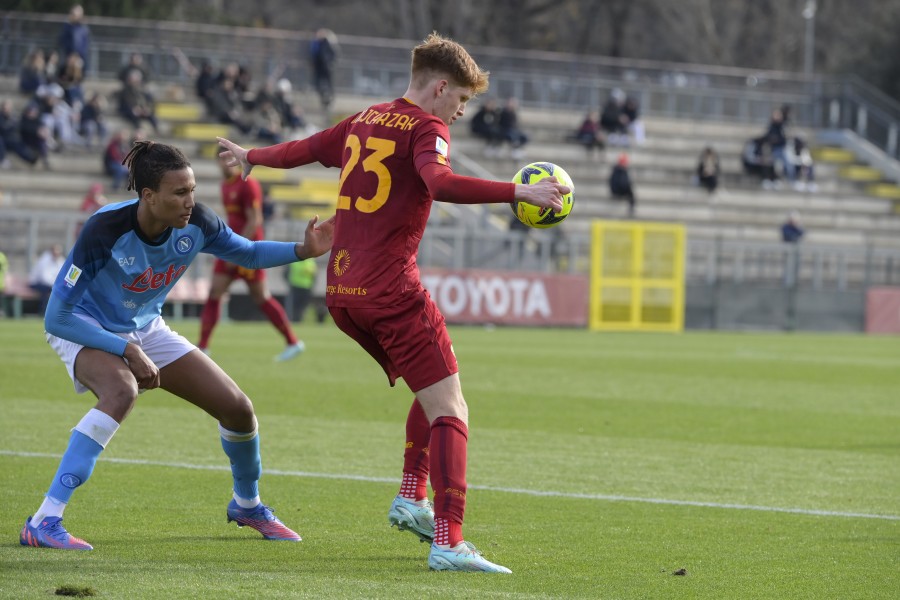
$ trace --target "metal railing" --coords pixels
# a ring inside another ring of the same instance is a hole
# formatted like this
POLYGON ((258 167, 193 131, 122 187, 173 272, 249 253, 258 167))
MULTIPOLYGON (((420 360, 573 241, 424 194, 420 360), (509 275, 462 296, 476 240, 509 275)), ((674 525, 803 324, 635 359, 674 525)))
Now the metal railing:
MULTIPOLYGON (((711 285, 718 283, 751 283, 816 290, 860 290, 875 285, 900 285, 900 250, 816 244, 786 244, 775 242, 755 242, 725 239, 701 239, 688 237, 686 255, 686 275, 688 283, 711 285)), ((443 224, 437 214, 440 208, 437 204, 420 246, 418 258, 420 266, 460 269, 475 268, 588 274, 590 266, 590 237, 586 234, 564 234, 563 230, 502 231, 443 224)), ((85 216, 71 213, 0 208, 0 239, 13 271, 25 274, 46 243, 61 242, 68 251, 85 216)), ((267 224, 267 239, 285 240, 301 240, 306 222, 277 218, 267 224)), ((210 261, 203 259, 192 271, 191 277, 208 276, 210 261)))
MULTIPOLYGON (((897 158, 900 134, 900 104, 853 76, 839 78, 819 76, 807 77, 797 73, 575 55, 562 53, 470 47, 473 54, 491 73, 491 95, 518 97, 523 105, 583 112, 587 107, 599 107, 613 87, 621 87, 638 96, 645 114, 695 119, 727 120, 765 125, 774 106, 791 104, 794 122, 802 127, 851 129, 892 158, 897 158)), ((171 52, 178 47, 196 64, 208 59, 219 65, 232 60, 242 63, 255 75, 257 82, 268 76, 287 76, 298 89, 309 89, 311 80, 306 51, 312 32, 218 26, 193 23, 159 22, 93 17, 89 21, 93 38, 89 76, 112 79, 133 51, 141 52, 156 81, 189 84, 190 79, 171 52)), ((341 36, 341 56, 334 79, 338 92, 378 96, 402 94, 408 81, 409 50, 415 41, 351 36, 341 36)), ((27 53, 34 48, 53 48, 64 15, 45 15, 10 11, 0 21, 0 73, 16 74, 27 53)))

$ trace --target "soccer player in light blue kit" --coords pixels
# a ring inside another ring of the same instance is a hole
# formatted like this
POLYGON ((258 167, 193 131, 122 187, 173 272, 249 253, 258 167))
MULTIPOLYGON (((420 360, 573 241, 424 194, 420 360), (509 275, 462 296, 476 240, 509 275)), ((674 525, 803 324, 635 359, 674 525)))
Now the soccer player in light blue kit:
POLYGON ((188 160, 177 148, 148 141, 136 143, 124 162, 129 166, 129 189, 135 189, 139 198, 105 206, 88 220, 55 283, 45 319, 48 341, 63 361, 78 393, 90 390, 99 399, 72 431, 69 443, 41 507, 25 522, 19 538, 22 545, 63 549, 92 550, 92 545, 68 533, 61 523, 64 510, 75 489, 87 482, 101 453, 132 408, 140 391, 160 387, 200 407, 218 421, 222 446, 231 463, 235 492, 226 510, 228 521, 255 528, 268 540, 300 541, 300 536, 285 526, 259 498, 258 487, 261 469, 256 417, 250 400, 223 370, 182 336, 169 329, 160 314, 166 296, 200 251, 252 269, 272 267, 321 255, 332 247, 333 218, 318 224, 315 217, 307 225, 303 244, 266 241, 252 242, 233 232, 211 209, 194 202, 195 176, 188 160))

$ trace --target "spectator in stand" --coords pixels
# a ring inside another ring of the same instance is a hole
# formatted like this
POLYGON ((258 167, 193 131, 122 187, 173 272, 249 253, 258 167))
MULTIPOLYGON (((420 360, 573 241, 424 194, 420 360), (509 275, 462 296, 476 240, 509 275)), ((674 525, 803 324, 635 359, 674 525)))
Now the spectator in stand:
POLYGON ((7 99, 0 102, 0 166, 10 166, 9 154, 13 153, 32 166, 37 162, 39 155, 25 144, 22 139, 20 125, 13 112, 13 102, 7 99))
POLYGON ((138 128, 143 120, 149 121, 155 132, 158 132, 158 123, 155 113, 155 98, 145 89, 143 80, 139 71, 131 70, 128 74, 123 86, 119 93, 119 114, 130 122, 134 128, 138 128))
POLYGON ((470 122, 470 129, 473 135, 485 141, 485 154, 490 156, 496 154, 502 139, 499 126, 500 111, 495 98, 486 98, 470 122))
POLYGON ((501 138, 510 144, 511 149, 510 156, 514 159, 521 159, 524 155, 524 147, 528 141, 528 137, 521 129, 519 125, 518 110, 519 103, 516 97, 509 97, 506 102, 500 113, 498 122, 501 138))
POLYGON ((106 106, 106 100, 104 96, 98 92, 94 92, 81 109, 80 120, 80 134, 83 137, 88 148, 92 148, 95 142, 100 143, 105 140, 108 134, 108 129, 106 125, 104 114, 106 106))
POLYGON ((643 122, 639 117, 640 113, 639 104, 635 96, 627 95, 622 110, 622 114, 625 118, 626 122, 626 128, 629 134, 633 137, 636 144, 641 146, 645 141, 645 130, 643 122))
POLYGON ((271 100, 263 99, 253 112, 253 129, 257 138, 261 141, 266 142, 271 145, 283 142, 283 127, 281 114, 274 106, 271 100))
POLYGON ((627 154, 622 153, 619 157, 610 174, 609 181, 609 186, 611 197, 615 200, 625 200, 628 204, 628 214, 629 218, 634 218, 636 209, 636 200, 630 174, 628 169, 629 165, 629 159, 627 154))
POLYGON ((67 56, 57 79, 57 83, 61 86, 64 92, 63 98, 70 107, 79 114, 85 100, 82 84, 84 79, 83 62, 81 58, 77 53, 73 52, 67 56))
POLYGON ((610 144, 622 146, 628 145, 628 118, 624 111, 626 98, 626 94, 620 88, 615 88, 611 92, 601 112, 600 119, 600 125, 602 129, 607 135, 607 140, 610 144))
POLYGON ((60 83, 51 83, 39 89, 37 93, 37 99, 42 113, 41 118, 49 130, 52 138, 49 145, 50 149, 59 151, 72 146, 84 146, 85 142, 78 132, 80 125, 80 106, 77 112, 64 100, 65 93, 60 83))
MULTIPOLYGON (((102 183, 93 183, 84 197, 80 209, 81 213, 87 217, 91 215, 109 202, 103 192, 104 188, 102 183)), ((80 220, 76 232, 76 237, 78 237, 85 222, 80 220)))
POLYGON ((313 81, 320 99, 321 106, 326 115, 330 114, 330 108, 334 98, 334 87, 333 82, 334 66, 337 60, 338 48, 337 37, 331 30, 323 28, 318 30, 310 44, 310 58, 313 74, 313 81))
POLYGON ((59 38, 59 48, 61 56, 67 56, 73 52, 77 53, 81 58, 83 62, 83 68, 86 73, 89 69, 91 36, 89 28, 84 22, 84 13, 81 5, 73 5, 69 12, 68 20, 62 27, 59 38))
POLYGON ((49 151, 53 141, 51 131, 43 122, 39 105, 35 102, 30 102, 25 108, 19 122, 19 131, 21 142, 30 154, 36 157, 32 164, 40 160, 47 171, 51 169, 49 161, 49 151))
POLYGON ((56 82, 61 67, 60 64, 60 55, 56 50, 52 50, 47 54, 45 62, 45 79, 47 84, 51 84, 56 82))
POLYGON ((769 147, 770 145, 773 162, 776 169, 780 168, 786 179, 791 182, 795 180, 794 166, 787 156, 788 151, 787 148, 788 141, 786 133, 784 113, 781 108, 773 110, 770 122, 765 136, 769 147))
POLYGON ((781 232, 782 240, 787 243, 796 243, 800 242, 806 232, 801 226, 799 220, 799 213, 796 211, 791 211, 788 216, 786 221, 781 225, 781 232))
POLYGON ((45 55, 43 49, 35 49, 27 55, 20 70, 19 79, 19 91, 23 94, 30 96, 34 94, 43 85, 47 83, 45 68, 46 64, 45 55))
POLYGON ((55 244, 42 253, 31 269, 29 275, 29 287, 40 295, 40 314, 44 315, 54 283, 60 270, 65 262, 65 257, 62 252, 62 248, 60 244, 55 244))
POLYGON ((195 80, 195 90, 198 98, 202 100, 209 111, 209 98, 211 91, 216 86, 216 75, 212 64, 209 60, 204 60, 198 73, 195 80))
POLYGON ((93 183, 84 197, 80 208, 81 212, 90 215, 100 208, 108 203, 108 200, 104 194, 104 187, 102 183, 93 183))
POLYGON ((137 72, 140 76, 140 80, 145 87, 150 81, 149 74, 143 64, 143 55, 137 52, 133 52, 129 56, 128 62, 122 68, 118 74, 119 81, 125 86, 130 78, 132 72, 137 72))
POLYGON ((129 152, 128 137, 128 131, 124 130, 117 130, 110 139, 104 151, 103 160, 104 172, 112 178, 112 190, 118 190, 123 189, 128 175, 128 168, 122 163, 129 152))
POLYGON ((307 134, 312 134, 309 130, 310 126, 306 120, 302 108, 293 101, 291 81, 285 78, 280 78, 274 86, 272 102, 273 105, 280 115, 283 126, 293 130, 302 130, 307 134))
POLYGON ((794 189, 798 191, 816 192, 817 188, 815 181, 814 161, 808 146, 802 138, 796 137, 788 141, 788 147, 787 160, 793 164, 795 176, 794 185, 794 189))
POLYGON ((235 89, 235 80, 230 77, 223 77, 210 92, 210 115, 216 122, 235 126, 244 134, 248 134, 252 128, 244 116, 240 97, 235 89))
POLYGON ((600 125, 599 114, 597 111, 589 111, 585 117, 576 133, 576 140, 585 147, 589 156, 595 155, 595 150, 602 150, 605 146, 606 140, 600 125))
POLYGON ((717 189, 720 172, 720 163, 718 155, 711 146, 707 146, 702 152, 699 158, 697 168, 697 180, 699 185, 707 190, 710 195, 717 189))
POLYGON ((759 177, 762 181, 762 186, 767 189, 771 189, 775 187, 776 183, 776 176, 770 147, 766 136, 752 139, 746 142, 742 153, 742 162, 745 173, 759 177))

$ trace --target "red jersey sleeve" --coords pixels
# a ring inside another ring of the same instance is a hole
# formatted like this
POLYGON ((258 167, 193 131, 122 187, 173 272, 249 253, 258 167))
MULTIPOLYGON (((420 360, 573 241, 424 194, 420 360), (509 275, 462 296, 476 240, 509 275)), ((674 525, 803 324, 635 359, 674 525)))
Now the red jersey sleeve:
POLYGON ((515 183, 497 182, 458 175, 452 172, 449 162, 449 132, 445 123, 435 120, 432 125, 426 128, 418 135, 413 144, 414 163, 432 198, 437 201, 463 204, 508 203, 514 200, 515 183))
POLYGON ((286 169, 317 162, 327 167, 341 167, 345 132, 350 122, 357 115, 352 115, 333 127, 322 131, 302 140, 291 141, 266 147, 251 149, 248 153, 248 160, 251 164, 286 169))
POLYGON ((509 203, 514 200, 515 184, 511 182, 498 182, 463 176, 453 173, 449 166, 432 163, 425 163, 419 172, 433 199, 439 201, 462 204, 509 203))

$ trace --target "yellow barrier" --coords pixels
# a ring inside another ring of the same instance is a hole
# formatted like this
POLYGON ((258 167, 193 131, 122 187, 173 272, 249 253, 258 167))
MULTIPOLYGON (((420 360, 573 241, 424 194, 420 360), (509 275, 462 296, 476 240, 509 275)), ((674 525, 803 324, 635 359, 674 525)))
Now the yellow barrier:
POLYGON ((208 123, 181 123, 173 127, 173 135, 178 138, 209 142, 215 142, 216 137, 229 138, 230 129, 228 125, 208 123))
POLYGON ((156 115, 158 119, 169 121, 199 121, 203 116, 203 112, 200 106, 195 104, 177 103, 161 102, 156 105, 156 115))
POLYGON ((684 225, 642 222, 595 221, 592 226, 590 301, 589 327, 593 330, 621 331, 625 330, 658 331, 682 331, 684 324, 684 272, 685 234, 684 225))

